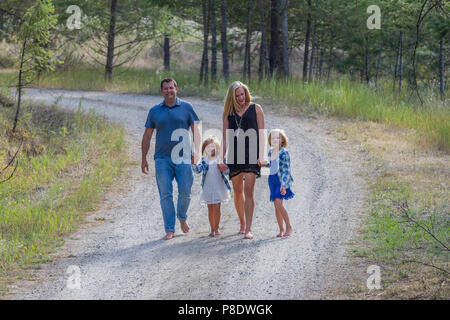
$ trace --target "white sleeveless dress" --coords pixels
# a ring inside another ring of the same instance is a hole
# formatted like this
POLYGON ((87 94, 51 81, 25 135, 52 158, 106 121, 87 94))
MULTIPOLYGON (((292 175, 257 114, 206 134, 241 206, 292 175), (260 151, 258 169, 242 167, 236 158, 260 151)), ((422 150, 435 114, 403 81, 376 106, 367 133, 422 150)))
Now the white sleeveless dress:
POLYGON ((229 192, 221 175, 221 173, 217 166, 217 160, 211 160, 207 159, 208 163, 208 171, 206 175, 201 196, 201 202, 208 204, 215 204, 223 202, 229 200, 230 198, 229 192))

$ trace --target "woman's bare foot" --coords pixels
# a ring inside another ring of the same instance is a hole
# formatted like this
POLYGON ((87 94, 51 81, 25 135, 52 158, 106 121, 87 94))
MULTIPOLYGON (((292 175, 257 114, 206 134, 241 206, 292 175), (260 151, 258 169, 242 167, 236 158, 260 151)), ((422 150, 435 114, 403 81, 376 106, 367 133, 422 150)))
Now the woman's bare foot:
POLYGON ((279 235, 278 233, 277 237, 283 237, 284 233, 284 230, 280 230, 279 235))
POLYGON ((174 236, 174 232, 170 231, 163 237, 163 240, 169 240, 173 238, 174 236))
POLYGON ((253 233, 252 235, 251 231, 249 231, 245 233, 245 237, 243 238, 248 239, 253 239, 253 233))
POLYGON ((292 227, 288 227, 287 229, 286 227, 286 231, 283 236, 286 237, 290 236, 293 231, 292 227))
POLYGON ((213 231, 207 236, 211 237, 215 237, 215 232, 213 231))
POLYGON ((241 225, 240 230, 238 234, 245 234, 245 225, 241 225))
POLYGON ((216 237, 221 235, 221 232, 217 229, 213 232, 215 232, 215 235, 216 237))
POLYGON ((180 221, 180 225, 183 232, 184 233, 188 233, 190 229, 187 223, 188 222, 183 221, 185 222, 180 221))

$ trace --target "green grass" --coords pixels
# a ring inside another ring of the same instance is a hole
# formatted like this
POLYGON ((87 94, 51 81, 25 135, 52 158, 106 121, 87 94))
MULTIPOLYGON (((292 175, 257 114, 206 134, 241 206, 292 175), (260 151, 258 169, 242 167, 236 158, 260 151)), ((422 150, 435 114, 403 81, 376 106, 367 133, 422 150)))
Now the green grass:
POLYGON ((374 185, 371 201, 371 211, 363 230, 366 239, 372 246, 367 252, 372 258, 381 259, 415 260, 429 263, 435 261, 439 264, 444 264, 449 261, 450 256, 448 251, 441 245, 439 241, 448 247, 448 240, 450 236, 450 227, 448 223, 448 207, 445 199, 435 199, 440 201, 431 206, 426 203, 426 196, 417 194, 410 191, 410 186, 396 180, 382 179, 374 185), (406 213, 411 220, 407 219, 406 213))
MULTIPOLYGON (((35 263, 47 261, 51 252, 63 242, 62 237, 73 232, 82 221, 86 212, 94 209, 103 191, 115 181, 126 161, 123 151, 124 147, 124 128, 110 124, 104 119, 92 114, 64 112, 53 107, 26 107, 19 123, 20 131, 13 135, 10 128, 15 108, 4 108, 0 106, 0 121, 2 128, 0 135, 0 162, 2 169, 17 148, 23 136, 24 141, 19 157, 18 167, 12 179, 0 184, 0 294, 5 292, 7 283, 19 276, 23 276, 23 270, 35 263)), ((14 168, 10 168, 0 176, 0 181, 9 176, 14 168)))
MULTIPOLYGON (((403 95, 399 97, 393 94, 391 82, 387 81, 383 85, 375 88, 343 77, 325 82, 304 83, 300 80, 280 81, 274 79, 261 81, 253 80, 248 83, 253 95, 257 97, 257 101, 263 104, 268 102, 274 105, 283 105, 303 113, 309 113, 313 112, 330 116, 387 123, 404 128, 413 130, 421 144, 437 148, 446 152, 450 152, 450 109, 447 101, 443 102, 435 91, 430 90, 421 93, 425 101, 422 106, 414 94, 411 99, 407 89, 403 89, 403 95)), ((160 95, 159 84, 164 77, 170 76, 175 78, 179 85, 179 96, 197 96, 222 100, 226 93, 229 85, 232 81, 241 79, 240 75, 233 75, 229 82, 219 79, 219 81, 206 87, 198 84, 198 73, 190 71, 162 72, 151 70, 119 69, 115 70, 113 83, 106 83, 104 79, 104 73, 102 69, 93 69, 80 67, 69 71, 59 71, 45 75, 33 84, 40 87, 89 90, 105 90, 125 92, 145 93, 156 95, 160 95)), ((0 72, 0 85, 10 85, 14 76, 12 73, 0 72)))

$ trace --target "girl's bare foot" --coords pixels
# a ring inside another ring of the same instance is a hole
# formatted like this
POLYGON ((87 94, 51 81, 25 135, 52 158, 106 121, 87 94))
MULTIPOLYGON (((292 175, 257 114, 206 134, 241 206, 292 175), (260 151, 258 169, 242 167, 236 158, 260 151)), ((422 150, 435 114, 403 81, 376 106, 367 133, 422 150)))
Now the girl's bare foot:
POLYGON ((211 237, 215 237, 215 232, 213 231, 207 236, 211 237))
POLYGON ((278 233, 277 237, 283 237, 284 233, 284 230, 280 230, 279 235, 278 233))
POLYGON ((243 238, 248 239, 253 239, 253 234, 249 231, 245 233, 245 237, 243 238))
POLYGON ((293 231, 292 227, 288 227, 287 229, 286 227, 286 231, 283 236, 286 237, 290 236, 293 231))

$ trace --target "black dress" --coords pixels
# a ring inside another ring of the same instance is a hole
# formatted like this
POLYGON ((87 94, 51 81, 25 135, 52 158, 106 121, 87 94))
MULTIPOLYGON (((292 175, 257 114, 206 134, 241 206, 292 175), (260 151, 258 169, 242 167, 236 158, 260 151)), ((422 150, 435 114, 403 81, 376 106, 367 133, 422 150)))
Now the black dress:
POLYGON ((231 144, 228 135, 227 140, 227 149, 226 156, 227 164, 230 170, 229 174, 230 179, 243 172, 248 173, 254 173, 258 179, 259 178, 261 169, 257 163, 259 152, 259 136, 255 104, 250 105, 242 116, 235 114, 228 116, 228 129, 234 130, 234 152, 230 152, 231 144), (245 149, 241 148, 238 150, 238 138, 241 134, 241 145, 244 137, 245 135, 245 149), (245 151, 245 157, 241 154, 238 153, 239 150, 241 152, 245 151), (243 131, 236 132, 239 128, 243 130, 243 131))

